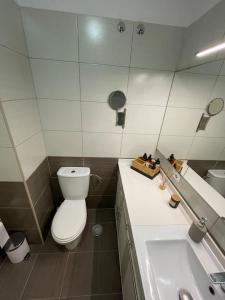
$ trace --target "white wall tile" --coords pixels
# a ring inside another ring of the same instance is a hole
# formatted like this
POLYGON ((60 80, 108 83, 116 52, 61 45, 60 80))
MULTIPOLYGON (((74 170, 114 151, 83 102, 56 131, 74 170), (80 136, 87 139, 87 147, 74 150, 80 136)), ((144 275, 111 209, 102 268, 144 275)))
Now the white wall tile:
POLYGON ((24 26, 25 31, 27 40, 28 48, 30 57, 37 58, 48 58, 52 59, 61 60, 78 61, 78 35, 76 15, 68 13, 45 10, 31 9, 27 8, 23 8, 22 11, 24 26))
POLYGON ((50 130, 81 131, 81 114, 80 101, 57 100, 39 99, 38 102, 41 120, 43 130, 50 130))
POLYGON ((84 133, 83 136, 83 154, 84 156, 97 157, 119 157, 120 153, 121 138, 122 136, 121 134, 117 134, 95 133, 84 133))
POLYGON ((210 100, 214 98, 219 98, 217 97, 225 99, 225 76, 218 76, 217 79, 216 83, 211 96, 210 99, 210 100))
POLYGON ((145 69, 141 69, 131 68, 130 70, 128 90, 128 103, 138 104, 155 105, 165 106, 167 102, 172 82, 173 74, 172 72, 160 71, 154 71, 145 69))
POLYGON ((214 137, 225 137, 225 111, 223 111, 218 114, 218 115, 211 117, 207 125, 206 130, 202 131, 197 132, 197 136, 214 137))
POLYGON ((11 101, 3 102, 3 106, 4 110, 8 123, 15 146, 19 144, 41 130, 41 126, 39 116, 36 100, 18 100, 16 101, 11 101))
POLYGON ((223 61, 223 63, 222 67, 220 71, 220 75, 221 75, 225 76, 225 61, 223 61))
POLYGON ((133 134, 125 134, 123 135, 122 144, 121 157, 126 158, 133 158, 139 156, 144 154, 142 153, 154 154, 156 149, 158 137, 158 135, 153 135, 133 134))
POLYGON ((34 92, 33 88, 32 75, 30 67, 29 60, 25 57, 14 52, 4 47, 0 47, 0 97, 2 100, 21 99, 25 99, 34 98, 34 92))
POLYGON ((163 156, 169 157, 173 152, 175 156, 175 157, 180 159, 184 159, 186 158, 192 144, 193 138, 193 137, 173 136, 165 136, 161 135, 159 141, 158 145, 158 149, 165 155, 163 156))
POLYGON ((6 46, 19 52, 25 54, 27 54, 26 44, 25 39, 23 27, 22 20, 20 13, 20 8, 16 5, 14 1, 5 0, 1 0, 0 7, 0 44, 6 46))
POLYGON ((29 139, 23 143, 16 147, 16 149, 19 159, 21 166, 25 179, 28 179, 29 177, 45 158, 46 157, 46 153, 44 144, 42 136, 42 133, 40 132, 29 139))
POLYGON ((127 105, 126 115, 125 132, 127 133, 148 134, 158 134, 160 131, 161 126, 165 109, 164 107, 151 106, 137 105, 127 105))
POLYGON ((150 68, 162 70, 175 70, 177 59, 181 49, 184 29, 180 27, 167 26, 154 24, 144 24, 145 28, 145 31, 143 35, 138 35, 136 32, 136 28, 139 23, 134 23, 134 30, 132 51, 131 62, 131 66, 135 67, 144 68, 150 68))
POLYGON ((0 176, 0 181, 14 181, 19 182, 17 181, 22 181, 22 177, 19 169, 14 150, 11 148, 0 148, 0 171, 1 169, 0 176))
POLYGON ((192 73, 207 75, 218 75, 220 71, 221 67, 223 63, 223 61, 221 60, 219 61, 215 61, 207 63, 205 63, 201 65, 195 67, 189 68, 191 69, 186 69, 185 72, 192 73))
POLYGON ((132 33, 132 23, 125 20, 126 31, 121 33, 117 31, 117 26, 120 20, 109 19, 97 17, 87 16, 78 16, 79 40, 79 45, 80 61, 84 62, 106 64, 122 66, 128 66, 129 64, 131 47, 132 33))
POLYGON ((44 138, 48 157, 49 156, 82 156, 82 134, 79 132, 72 132, 52 131, 44 131, 44 138))
POLYGON ((190 159, 212 160, 215 160, 220 159, 220 156, 224 148, 224 139, 220 138, 211 138, 195 137, 191 148, 189 153, 188 154, 187 158, 190 159))
POLYGON ((196 74, 181 72, 180 73, 176 73, 173 85, 169 102, 169 106, 185 107, 196 108, 203 108, 205 109, 209 101, 210 94, 214 85, 216 78, 216 76, 196 74))
POLYGON ((118 67, 102 65, 90 64, 80 64, 81 88, 81 98, 82 100, 107 102, 110 93, 116 90, 121 90, 126 94, 127 90, 128 72, 128 67, 118 67))
POLYGON ((170 135, 189 136, 194 136, 203 111, 200 109, 177 108, 176 108, 168 107, 166 113, 163 124, 162 133, 164 135, 170 135))
POLYGON ((97 132, 104 132, 119 133, 122 131, 121 126, 116 126, 116 111, 112 110, 109 106, 108 103, 92 102, 81 102, 82 112, 82 127, 84 131, 97 132))
POLYGON ((78 63, 72 62, 53 61, 47 60, 31 59, 32 68, 37 96, 38 98, 57 99, 63 99, 80 100, 79 75, 79 67, 78 63))
POLYGON ((224 141, 224 147, 221 153, 220 154, 218 159, 221 160, 225 160, 225 139, 224 141))
POLYGON ((12 145, 9 135, 5 122, 5 121, 3 117, 1 110, 0 113, 0 147, 11 147, 12 145))

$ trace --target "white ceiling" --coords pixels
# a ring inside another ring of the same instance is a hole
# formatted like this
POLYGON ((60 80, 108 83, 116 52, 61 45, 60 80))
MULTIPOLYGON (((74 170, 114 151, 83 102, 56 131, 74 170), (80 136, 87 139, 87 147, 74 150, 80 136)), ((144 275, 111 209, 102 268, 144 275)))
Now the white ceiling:
POLYGON ((80 14, 84 14, 108 17, 125 19, 130 20, 169 25, 180 26, 188 26, 222 0, 14 0, 21 6, 54 10, 70 12, 80 14))

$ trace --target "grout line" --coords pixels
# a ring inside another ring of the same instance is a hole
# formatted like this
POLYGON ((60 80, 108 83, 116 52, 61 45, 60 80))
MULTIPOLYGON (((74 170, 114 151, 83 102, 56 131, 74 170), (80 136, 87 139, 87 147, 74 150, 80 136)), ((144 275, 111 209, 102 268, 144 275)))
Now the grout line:
POLYGON ((39 256, 39 254, 33 254, 37 257, 34 258, 34 262, 29 274, 28 275, 27 280, 26 280, 23 288, 20 295, 19 300, 22 300, 25 290, 31 275, 37 262, 37 260, 39 256))
POLYGON ((67 255, 65 264, 63 272, 63 275, 61 281, 61 285, 59 297, 60 298, 62 294, 64 283, 65 278, 68 264, 69 259, 70 255, 70 254, 69 250, 68 253, 65 255, 67 255))
MULTIPOLYGON (((76 296, 69 296, 71 297, 64 296, 59 298, 59 300, 64 300, 62 299, 70 300, 75 299, 73 300, 78 299, 79 299, 83 297, 87 297, 100 296, 111 296, 122 295, 122 293, 101 293, 103 294, 99 293, 95 293, 91 294, 84 294, 76 296)), ((41 300, 46 300, 42 298, 41 300)))
POLYGON ((32 135, 25 139, 21 142, 19 144, 15 144, 15 148, 19 147, 20 146, 31 139, 35 136, 42 132, 41 127, 40 130, 32 134, 32 135))
MULTIPOLYGON (((83 158, 84 150, 84 144, 83 127, 83 120, 82 103, 82 96, 81 79, 81 73, 80 62, 78 65, 79 79, 78 77, 79 82, 79 86, 80 102, 80 108, 81 126, 81 154, 83 158)), ((78 50, 78 61, 80 57, 80 41, 79 28, 78 17, 76 17, 77 34, 78 50)), ((83 164, 84 166, 84 162, 83 160, 83 164)))
POLYGON ((15 54, 22 56, 29 59, 29 56, 25 54, 23 54, 23 53, 16 50, 10 47, 0 43, 0 47, 5 48, 14 53, 15 54))

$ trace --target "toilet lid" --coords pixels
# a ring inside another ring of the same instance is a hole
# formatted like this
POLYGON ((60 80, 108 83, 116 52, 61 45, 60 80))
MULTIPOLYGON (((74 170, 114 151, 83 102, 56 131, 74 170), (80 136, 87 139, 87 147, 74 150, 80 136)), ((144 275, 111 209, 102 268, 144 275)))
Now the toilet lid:
POLYGON ((68 240, 68 241, 72 240, 78 236, 83 230, 85 226, 87 217, 86 206, 85 200, 64 200, 63 202, 58 209, 53 219, 51 231, 54 236, 57 240, 62 241, 68 240))

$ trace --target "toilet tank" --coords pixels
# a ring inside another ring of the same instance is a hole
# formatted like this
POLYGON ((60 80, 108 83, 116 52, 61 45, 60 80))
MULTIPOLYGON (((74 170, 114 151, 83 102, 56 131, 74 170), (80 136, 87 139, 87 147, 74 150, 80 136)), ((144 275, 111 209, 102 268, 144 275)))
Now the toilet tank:
POLYGON ((206 181, 213 187, 223 196, 225 197, 225 170, 208 170, 207 176, 206 177, 206 181))
POLYGON ((84 167, 62 167, 58 170, 57 174, 61 190, 64 197, 64 199, 71 200, 79 200, 84 199, 87 197, 89 188, 90 174, 90 168, 84 167))

